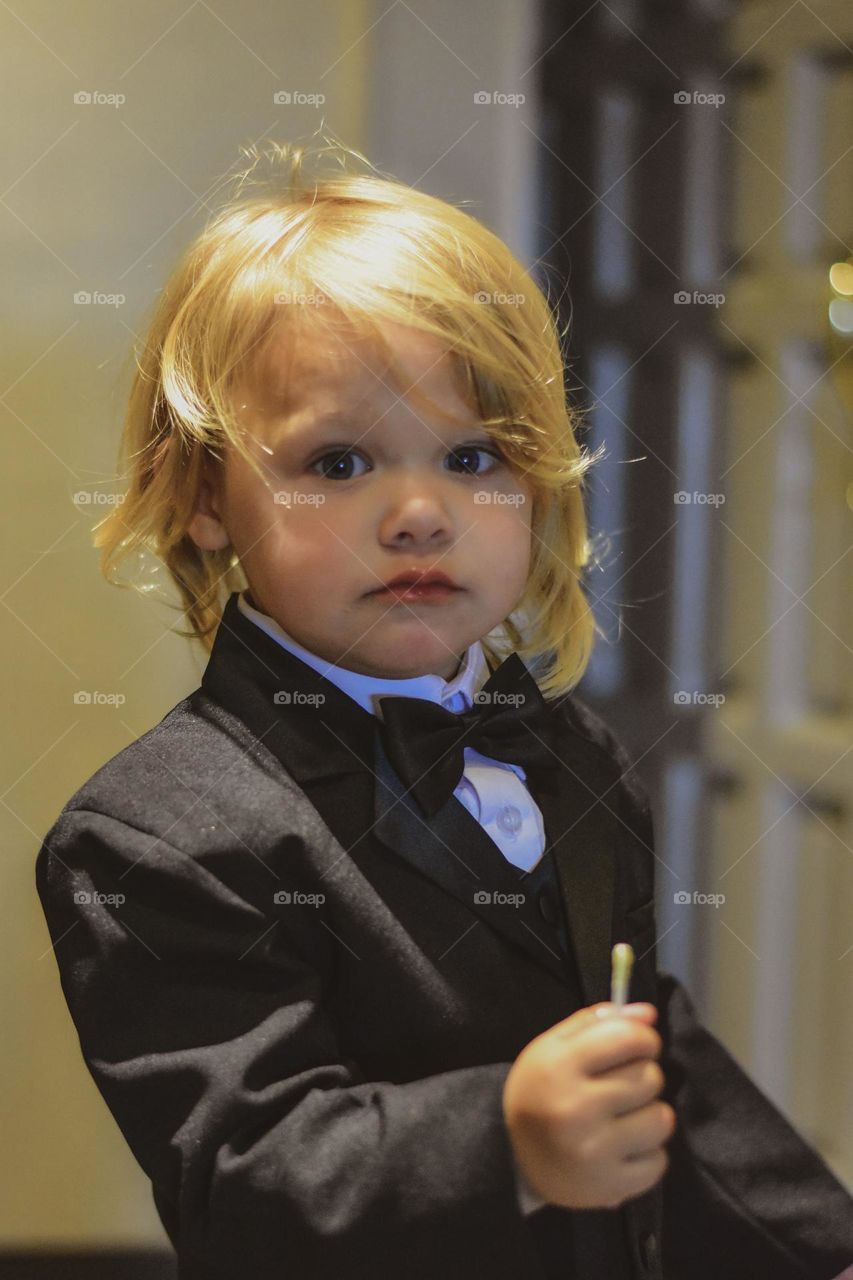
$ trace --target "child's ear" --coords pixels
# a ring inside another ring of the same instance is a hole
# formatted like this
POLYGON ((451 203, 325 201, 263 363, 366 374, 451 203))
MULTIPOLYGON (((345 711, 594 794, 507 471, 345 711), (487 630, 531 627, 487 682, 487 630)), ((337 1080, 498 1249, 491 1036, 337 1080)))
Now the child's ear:
POLYGON ((211 464, 206 460, 195 511, 187 529, 188 534, 200 549, 210 551, 222 550, 230 545, 231 540, 222 518, 221 486, 220 473, 214 474, 211 464))

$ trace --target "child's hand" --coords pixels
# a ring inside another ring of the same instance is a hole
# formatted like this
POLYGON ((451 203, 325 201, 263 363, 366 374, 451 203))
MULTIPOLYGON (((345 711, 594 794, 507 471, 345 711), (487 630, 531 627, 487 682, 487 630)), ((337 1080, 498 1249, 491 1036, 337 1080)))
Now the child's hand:
POLYGON ((621 1013, 606 1003, 581 1009, 532 1040, 515 1060, 504 1085, 503 1110, 517 1164, 532 1189, 553 1205, 568 1208, 613 1208, 651 1188, 663 1176, 669 1160, 662 1146, 675 1130, 675 1112, 670 1105, 656 1100, 664 1084, 664 1075, 656 1060, 663 1048, 659 1034, 651 1025, 658 1013, 652 1004, 639 1003, 625 1006, 621 1013))

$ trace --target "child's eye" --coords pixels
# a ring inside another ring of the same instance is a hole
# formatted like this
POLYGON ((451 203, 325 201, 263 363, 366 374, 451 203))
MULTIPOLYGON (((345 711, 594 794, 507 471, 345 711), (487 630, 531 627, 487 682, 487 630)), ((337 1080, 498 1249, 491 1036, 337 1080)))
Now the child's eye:
MULTIPOLYGON (((469 456, 473 454, 484 454, 490 456, 496 463, 500 463, 502 459, 501 455, 495 450, 489 447, 478 445, 465 445, 458 448, 451 453, 451 457, 469 456)), ((482 473, 472 469, 463 463, 465 473, 477 475, 482 473)))
MULTIPOLYGON (((312 470, 324 463, 329 459, 333 460, 332 465, 334 466, 338 464, 342 461, 346 462, 356 456, 352 450, 334 450, 323 455, 312 463, 308 469, 312 470)), ((348 474, 343 474, 340 472, 333 474, 324 467, 321 473, 323 478, 332 479, 340 479, 347 480, 353 477, 348 474)))
MULTIPOLYGON (((353 478, 351 474, 333 470, 342 463, 347 464, 353 457, 357 456, 353 450, 333 450, 321 456, 308 466, 310 471, 321 466, 321 475, 327 479, 347 480, 353 478), (331 466, 324 466, 330 460, 331 466)), ((499 464, 503 459, 495 450, 479 445, 463 445, 450 452, 449 457, 466 459, 476 454, 485 454, 491 456, 499 464)), ((469 463, 462 461, 462 474, 477 475, 483 474, 469 463)))

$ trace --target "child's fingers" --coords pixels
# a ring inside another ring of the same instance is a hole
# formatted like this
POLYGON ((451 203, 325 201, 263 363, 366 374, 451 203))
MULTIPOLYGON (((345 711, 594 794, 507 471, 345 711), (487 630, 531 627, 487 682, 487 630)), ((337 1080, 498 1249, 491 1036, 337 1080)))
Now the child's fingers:
POLYGON ((562 1022, 556 1025, 560 1035, 572 1035, 583 1029, 613 1017, 623 1017, 648 1023, 654 1022, 658 1012, 656 1007, 651 1003, 639 1002, 624 1005, 620 1011, 611 1002, 607 1001, 580 1009, 562 1022))
POLYGON ((656 1019, 658 1011, 655 1005, 645 1002, 635 1002, 618 1008, 611 1002, 603 1002, 591 1007, 597 1017, 604 1018, 615 1016, 629 1017, 644 1021, 651 1022, 656 1019))
POLYGON ((602 1020, 595 1018, 585 1031, 574 1050, 581 1070, 588 1076, 596 1076, 640 1059, 656 1059, 662 1051, 662 1041, 655 1028, 636 1018, 620 1018, 615 1017, 602 1020))
POLYGON ((626 1006, 620 1011, 606 1001, 580 1010, 545 1034, 546 1038, 551 1037, 551 1049, 560 1056, 571 1051, 579 1069, 589 1077, 639 1059, 659 1057, 662 1047, 661 1037, 652 1024, 658 1013, 654 1005, 642 1003, 626 1006))

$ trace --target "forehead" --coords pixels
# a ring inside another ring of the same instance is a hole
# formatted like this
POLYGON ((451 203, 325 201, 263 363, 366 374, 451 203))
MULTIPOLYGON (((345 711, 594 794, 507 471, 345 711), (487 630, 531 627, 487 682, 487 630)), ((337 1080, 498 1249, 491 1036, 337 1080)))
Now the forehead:
POLYGON ((400 396, 424 394, 443 408, 459 413, 474 407, 464 401, 463 378, 457 361, 437 338, 412 328, 387 322, 380 327, 387 351, 378 343, 351 330, 322 324, 306 327, 296 340, 282 328, 272 334, 253 379, 254 388, 282 414, 308 406, 331 407, 343 401, 350 405, 360 401, 389 403, 400 396))

